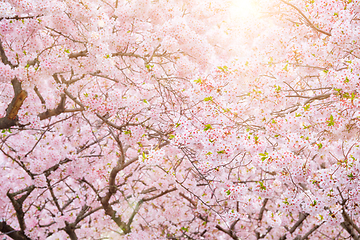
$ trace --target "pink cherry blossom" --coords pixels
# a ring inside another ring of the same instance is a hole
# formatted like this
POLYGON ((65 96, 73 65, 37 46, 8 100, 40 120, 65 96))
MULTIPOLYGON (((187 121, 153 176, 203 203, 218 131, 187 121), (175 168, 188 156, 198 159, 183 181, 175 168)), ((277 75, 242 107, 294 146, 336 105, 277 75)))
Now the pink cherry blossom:
POLYGON ((252 8, 248 15, 241 11, 234 17, 234 0, 159 0, 155 1, 95 0, 42 1, 38 0, 5 0, 0 5, 0 140, 0 231, 5 238, 24 239, 200 239, 360 239, 360 201, 359 84, 360 64, 359 59, 360 1, 251 0, 252 8))

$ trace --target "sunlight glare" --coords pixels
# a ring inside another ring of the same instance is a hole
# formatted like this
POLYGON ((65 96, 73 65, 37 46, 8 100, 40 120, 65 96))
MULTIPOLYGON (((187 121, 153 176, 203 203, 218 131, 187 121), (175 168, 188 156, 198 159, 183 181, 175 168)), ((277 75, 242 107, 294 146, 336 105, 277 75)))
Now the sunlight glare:
POLYGON ((251 18, 256 16, 257 14, 255 1, 253 0, 232 0, 231 9, 232 18, 234 19, 238 19, 251 18))

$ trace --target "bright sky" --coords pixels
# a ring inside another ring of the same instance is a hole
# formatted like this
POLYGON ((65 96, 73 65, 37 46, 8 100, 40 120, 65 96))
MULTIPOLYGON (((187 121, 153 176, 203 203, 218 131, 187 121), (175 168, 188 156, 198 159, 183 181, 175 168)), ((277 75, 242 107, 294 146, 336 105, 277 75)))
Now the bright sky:
POLYGON ((232 17, 236 19, 241 18, 245 18, 254 17, 255 14, 256 16, 256 9, 255 0, 232 0, 233 4, 233 6, 231 10, 233 16, 232 17))

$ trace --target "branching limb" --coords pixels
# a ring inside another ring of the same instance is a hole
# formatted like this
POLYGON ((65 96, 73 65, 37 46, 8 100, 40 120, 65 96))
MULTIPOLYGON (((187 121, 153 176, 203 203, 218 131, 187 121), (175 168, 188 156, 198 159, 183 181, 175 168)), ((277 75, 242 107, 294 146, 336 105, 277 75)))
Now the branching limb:
POLYGON ((116 193, 117 189, 115 182, 117 173, 123 169, 124 169, 124 165, 121 165, 118 161, 118 163, 112 170, 110 174, 109 181, 109 186, 108 191, 104 197, 100 197, 100 200, 106 215, 110 216, 113 221, 125 232, 123 233, 129 233, 130 229, 127 228, 127 224, 123 221, 122 220, 121 215, 120 215, 114 210, 109 201, 112 196, 116 193))
POLYGON ((353 221, 347 213, 343 207, 342 213, 342 217, 343 215, 344 221, 348 224, 350 224, 360 235, 360 229, 353 221))
POLYGON ((132 222, 133 222, 135 216, 138 212, 140 208, 140 207, 143 203, 145 201, 141 200, 136 204, 136 205, 130 217, 126 226, 126 229, 130 230, 132 222))
MULTIPOLYGON (((299 214, 299 218, 298 220, 289 231, 290 234, 294 233, 295 231, 303 222, 309 215, 308 213, 301 213, 299 214)), ((286 239, 286 235, 283 235, 280 239, 280 240, 284 240, 286 239)))
POLYGON ((357 240, 359 240, 360 239, 358 235, 356 233, 354 229, 351 225, 351 224, 345 221, 345 222, 340 223, 341 226, 349 233, 352 238, 352 239, 357 240))
POLYGON ((22 233, 25 231, 26 227, 26 225, 24 220, 25 214, 22 207, 23 203, 26 199, 31 193, 35 188, 35 187, 36 186, 32 185, 28 187, 19 191, 12 193, 11 194, 9 190, 7 193, 7 195, 11 202, 16 212, 16 214, 20 228, 22 233), (19 198, 17 198, 18 194, 19 196, 20 194, 24 194, 19 198))
POLYGON ((314 232, 324 223, 326 222, 322 222, 321 224, 317 225, 316 225, 305 234, 301 239, 301 240, 305 240, 309 238, 310 235, 314 232))
POLYGON ((47 175, 44 176, 46 176, 46 180, 47 184, 49 190, 54 203, 57 208, 61 214, 62 216, 63 214, 63 213, 62 209, 59 204, 57 197, 55 195, 53 188, 51 184, 51 182, 47 175))
POLYGON ((301 10, 294 5, 290 3, 283 0, 279 0, 282 2, 293 8, 303 17, 306 22, 308 26, 317 31, 328 36, 331 36, 331 34, 327 32, 317 28, 318 27, 315 27, 313 23, 303 14, 301 10))
POLYGON ((65 159, 61 161, 57 164, 49 168, 43 172, 46 175, 50 175, 50 172, 56 171, 60 166, 61 165, 65 164, 69 162, 74 161, 68 158, 65 158, 65 159))
POLYGON ((125 151, 122 143, 118 136, 113 132, 111 128, 109 128, 110 131, 113 137, 117 143, 121 153, 119 157, 119 164, 122 165, 125 163, 125 151))
POLYGON ((35 85, 34 90, 35 92, 39 98, 44 107, 45 107, 46 103, 44 99, 36 86, 35 85))
POLYGON ((265 238, 268 233, 272 230, 272 227, 269 227, 265 230, 267 230, 264 234, 260 235, 260 233, 256 231, 255 230, 256 237, 257 239, 261 239, 265 238))
POLYGON ((74 53, 69 54, 69 56, 67 56, 71 59, 73 58, 77 59, 79 57, 86 57, 88 55, 88 51, 87 50, 83 50, 85 51, 82 51, 74 53))
POLYGON ((65 94, 61 94, 61 98, 60 102, 56 108, 52 109, 48 109, 48 110, 44 112, 39 114, 40 120, 43 120, 49 118, 53 116, 56 116, 64 112, 65 110, 66 96, 65 94))
POLYGON ((306 101, 305 101, 303 105, 306 105, 316 100, 323 100, 329 98, 331 95, 331 93, 326 93, 328 94, 323 94, 315 96, 310 98, 306 101))
POLYGON ((49 127, 45 132, 44 130, 35 144, 34 144, 31 150, 26 153, 24 157, 26 158, 27 156, 33 152, 36 147, 43 137, 48 130, 49 132, 49 127))
POLYGON ((177 190, 177 189, 175 186, 174 188, 166 190, 154 196, 146 198, 143 198, 142 201, 145 202, 150 201, 165 195, 169 193, 177 190))
POLYGON ((75 39, 70 36, 68 36, 59 31, 58 31, 55 29, 49 27, 45 27, 45 28, 54 32, 73 42, 84 44, 86 44, 86 42, 79 41, 75 39))
POLYGON ((263 202, 262 209, 261 207, 258 219, 260 222, 262 220, 263 216, 266 206, 267 203, 269 199, 267 198, 265 198, 263 202))
POLYGON ((16 230, 6 223, 6 221, 0 221, 0 232, 15 240, 32 240, 26 236, 23 231, 20 231, 16 230))
POLYGON ((65 231, 69 236, 71 240, 78 240, 78 238, 75 232, 75 230, 76 228, 74 223, 69 223, 65 221, 66 226, 65 227, 64 229, 65 231))
POLYGON ((221 225, 216 225, 216 229, 217 229, 225 233, 230 236, 233 240, 239 240, 239 239, 236 235, 231 229, 227 230, 220 226, 221 225))
POLYGON ((303 222, 309 215, 308 213, 302 213, 298 214, 300 215, 298 220, 289 231, 292 234, 303 222))
POLYGON ((179 195, 184 198, 191 203, 191 204, 195 209, 197 206, 197 204, 189 197, 188 197, 184 194, 180 192, 179 195))
POLYGON ((27 92, 25 90, 21 90, 13 99, 12 103, 10 108, 8 108, 7 118, 11 120, 15 120, 17 116, 19 110, 27 96, 27 92))
POLYGON ((17 20, 30 19, 42 17, 44 15, 30 16, 21 17, 17 15, 16 16, 10 17, 4 17, 0 18, 0 21, 4 19, 11 20, 17 20))
POLYGON ((0 39, 0 53, 1 61, 2 61, 4 65, 8 65, 12 68, 13 68, 17 67, 11 63, 8 59, 5 53, 5 51, 2 44, 2 42, 0 39))
POLYGON ((6 116, 2 118, 0 118, 0 129, 7 129, 13 126, 14 126, 18 125, 17 114, 19 110, 27 96, 27 92, 24 90, 22 90, 20 81, 16 78, 15 78, 11 81, 12 83, 14 92, 14 96, 6 111, 6 116))

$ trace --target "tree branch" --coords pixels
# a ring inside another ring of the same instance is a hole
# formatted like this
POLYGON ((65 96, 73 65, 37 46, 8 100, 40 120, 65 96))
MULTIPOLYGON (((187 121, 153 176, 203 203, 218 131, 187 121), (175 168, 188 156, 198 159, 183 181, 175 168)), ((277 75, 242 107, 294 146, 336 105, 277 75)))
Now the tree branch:
POLYGON ((239 240, 238 238, 232 230, 227 230, 223 228, 219 225, 214 226, 217 227, 215 228, 225 233, 230 236, 233 240, 239 240))
POLYGON ((327 32, 317 28, 318 27, 315 27, 311 21, 303 14, 301 10, 294 5, 290 3, 283 0, 279 0, 282 2, 290 6, 296 10, 304 19, 307 22, 308 26, 317 31, 328 36, 331 36, 331 34, 327 32))
POLYGON ((16 214, 21 231, 22 232, 24 232, 26 228, 26 225, 24 219, 25 214, 22 208, 22 205, 25 200, 31 193, 35 188, 35 187, 36 186, 32 185, 28 187, 19 191, 12 193, 10 193, 10 189, 7 193, 7 195, 11 201, 14 208, 16 212, 16 214), (26 193, 16 200, 15 197, 24 193, 26 193))
POLYGON ((351 224, 347 222, 343 222, 339 224, 350 234, 350 236, 355 240, 359 240, 359 237, 354 230, 354 228, 352 228, 351 224))
POLYGON ((88 52, 89 51, 85 50, 83 51, 82 51, 74 53, 69 54, 68 56, 71 60, 73 58, 77 59, 79 57, 86 57, 88 53, 88 52))
POLYGON ((160 197, 166 194, 177 190, 177 189, 175 186, 174 188, 166 190, 156 195, 151 197, 141 199, 144 201, 142 202, 145 202, 150 201, 160 197))
MULTIPOLYGON (((303 222, 309 215, 308 213, 302 213, 302 211, 299 215, 299 219, 298 220, 289 231, 289 233, 291 233, 292 234, 303 222)), ((283 235, 280 239, 280 240, 284 240, 286 239, 286 235, 283 235)))
POLYGON ((8 59, 5 53, 5 51, 2 44, 2 42, 0 39, 0 53, 1 61, 2 61, 4 65, 8 65, 12 68, 13 68, 17 67, 11 63, 8 59))
POLYGON ((4 221, 0 221, 0 232, 10 237, 15 240, 32 240, 26 236, 23 231, 20 231, 16 230, 9 225, 4 221))
POLYGON ((0 21, 4 19, 11 20, 18 20, 29 19, 41 17, 44 15, 30 16, 20 17, 17 15, 13 16, 15 17, 4 17, 0 18, 0 21))
POLYGON ((342 212, 342 216, 343 216, 345 222, 348 223, 360 234, 360 228, 357 226, 346 212, 344 208, 343 208, 342 212))
POLYGON ((23 103, 27 96, 27 92, 24 90, 22 90, 20 81, 16 78, 15 78, 11 81, 12 83, 14 92, 14 96, 6 111, 6 116, 2 118, 0 118, 0 129, 7 129, 18 124, 17 115, 18 112, 23 103))
POLYGON ((301 240, 305 240, 308 239, 309 236, 321 226, 324 222, 320 223, 322 224, 316 225, 305 234, 301 239, 301 240))
POLYGON ((48 110, 44 112, 38 115, 41 121, 42 120, 49 118, 53 116, 56 116, 64 112, 65 112, 66 95, 63 93, 62 95, 61 93, 61 98, 60 102, 56 108, 52 109, 48 109, 48 110))
POLYGON ((262 220, 266 205, 269 199, 267 198, 265 198, 263 202, 262 209, 261 207, 258 219, 260 222, 262 220))

